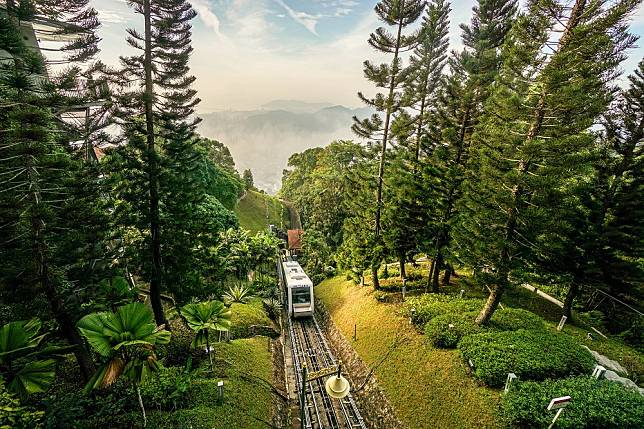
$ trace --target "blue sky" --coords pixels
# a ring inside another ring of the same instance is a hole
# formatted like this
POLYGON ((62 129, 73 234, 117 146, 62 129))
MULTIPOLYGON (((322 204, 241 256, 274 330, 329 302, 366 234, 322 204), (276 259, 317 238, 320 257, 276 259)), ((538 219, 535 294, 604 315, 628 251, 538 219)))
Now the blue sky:
MULTIPOLYGON (((199 111, 252 109, 274 99, 295 99, 314 102, 320 101, 358 107, 357 90, 370 90, 370 86, 362 76, 362 63, 366 58, 379 59, 366 43, 368 36, 379 24, 373 11, 376 0, 191 0, 198 15, 194 22, 192 69, 197 78, 196 88, 202 101, 199 111)), ((109 63, 115 64, 119 56, 128 52, 123 31, 125 27, 141 28, 141 19, 127 7, 125 0, 93 0, 92 4, 98 9, 103 26, 100 31, 103 41, 101 58, 109 63)), ((458 24, 469 21, 474 0, 452 0, 450 41, 452 50, 461 47, 458 24)), ((632 51, 623 69, 629 73, 644 55, 644 49, 638 48, 632 51)), ((640 10, 633 20, 633 32, 644 36, 644 11, 640 10)))

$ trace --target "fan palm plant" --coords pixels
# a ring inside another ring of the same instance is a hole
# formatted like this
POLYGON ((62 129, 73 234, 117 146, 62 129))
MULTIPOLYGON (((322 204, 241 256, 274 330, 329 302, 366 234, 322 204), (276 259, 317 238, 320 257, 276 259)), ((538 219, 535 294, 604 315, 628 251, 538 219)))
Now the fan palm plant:
POLYGON ((39 335, 41 322, 35 318, 28 321, 16 321, 8 323, 0 328, 0 374, 7 383, 8 389, 24 400, 30 393, 43 392, 53 383, 55 375, 55 363, 54 359, 38 360, 33 359, 51 351, 51 349, 36 351, 45 335, 39 335))
POLYGON ((228 331, 231 325, 231 310, 225 306, 222 302, 215 300, 206 301, 186 304, 181 310, 182 315, 191 329, 197 333, 193 342, 193 347, 196 348, 205 345, 208 353, 211 372, 214 372, 213 360, 211 352, 209 334, 211 330, 222 331, 228 331))
POLYGON ((115 313, 107 312, 91 313, 82 318, 77 325, 79 330, 93 348, 103 359, 103 363, 86 386, 86 391, 101 387, 109 386, 122 376, 134 385, 138 400, 142 413, 145 427, 147 423, 145 410, 140 391, 140 386, 150 374, 158 370, 159 366, 154 350, 157 345, 168 344, 171 333, 156 326, 151 310, 143 304, 136 302, 119 307, 115 313))

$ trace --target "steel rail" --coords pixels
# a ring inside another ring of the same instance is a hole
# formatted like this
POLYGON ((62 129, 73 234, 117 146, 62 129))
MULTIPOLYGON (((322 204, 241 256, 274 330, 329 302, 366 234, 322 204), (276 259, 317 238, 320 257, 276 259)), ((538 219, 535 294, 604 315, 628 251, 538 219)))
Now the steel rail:
MULTIPOLYGON (((323 379, 317 379, 313 381, 317 385, 318 391, 324 407, 324 412, 330 429, 340 429, 339 423, 335 408, 330 397, 326 394, 323 379)), ((305 344, 309 353, 309 360, 314 371, 318 371, 323 368, 319 361, 320 356, 324 354, 324 350, 314 346, 313 342, 310 335, 309 330, 312 324, 308 321, 301 321, 300 324, 302 331, 305 344)))

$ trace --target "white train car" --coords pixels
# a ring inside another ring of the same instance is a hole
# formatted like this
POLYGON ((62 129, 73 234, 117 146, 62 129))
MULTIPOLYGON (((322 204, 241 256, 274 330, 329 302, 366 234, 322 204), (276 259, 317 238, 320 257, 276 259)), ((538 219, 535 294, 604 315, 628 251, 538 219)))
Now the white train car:
POLYGON ((312 282, 301 267, 297 261, 286 261, 281 263, 283 282, 286 292, 289 315, 294 318, 301 317, 309 317, 313 315, 314 311, 314 303, 313 286, 312 282))

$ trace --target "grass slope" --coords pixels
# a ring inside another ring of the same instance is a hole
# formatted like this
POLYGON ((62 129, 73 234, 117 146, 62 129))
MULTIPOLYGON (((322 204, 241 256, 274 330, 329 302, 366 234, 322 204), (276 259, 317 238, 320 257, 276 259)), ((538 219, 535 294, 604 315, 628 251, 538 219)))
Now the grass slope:
POLYGON ((288 226, 288 211, 280 201, 276 198, 253 190, 249 190, 244 197, 240 200, 235 208, 235 212, 239 220, 240 226, 254 234, 260 231, 266 230, 271 223, 281 229, 286 229, 288 226), (267 209, 268 211, 268 220, 267 217, 267 209))
POLYGON ((172 413, 153 411, 149 415, 148 428, 190 428, 195 429, 266 428, 267 424, 261 421, 270 421, 271 411, 271 390, 263 380, 270 380, 272 372, 271 354, 267 349, 267 339, 261 336, 249 339, 234 340, 229 343, 216 343, 215 355, 217 364, 215 377, 198 379, 192 387, 193 403, 191 408, 178 410, 172 413), (217 384, 218 380, 224 380, 225 398, 222 404, 217 404, 217 384))
POLYGON ((381 304, 374 299, 372 289, 356 287, 341 276, 327 280, 316 286, 316 296, 322 300, 331 314, 335 323, 369 367, 377 364, 390 350, 395 342, 399 344, 375 371, 379 384, 396 410, 399 418, 411 429, 422 428, 498 428, 497 413, 499 394, 496 390, 478 386, 467 374, 457 350, 443 350, 433 348, 420 333, 416 332, 406 319, 398 315, 400 304, 381 304), (354 324, 357 324, 357 341, 352 340, 354 324))

